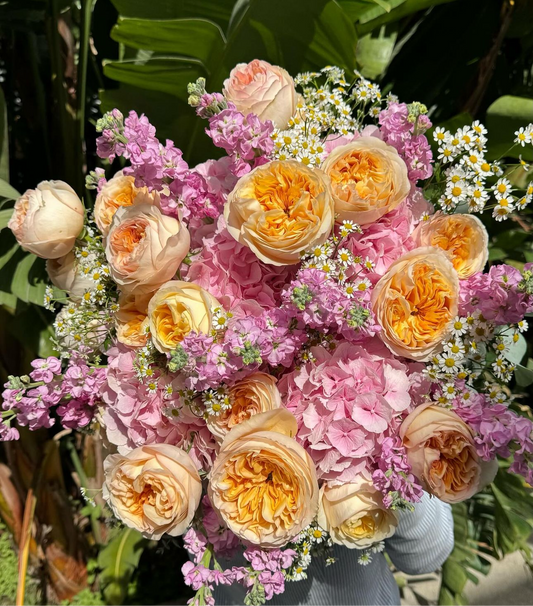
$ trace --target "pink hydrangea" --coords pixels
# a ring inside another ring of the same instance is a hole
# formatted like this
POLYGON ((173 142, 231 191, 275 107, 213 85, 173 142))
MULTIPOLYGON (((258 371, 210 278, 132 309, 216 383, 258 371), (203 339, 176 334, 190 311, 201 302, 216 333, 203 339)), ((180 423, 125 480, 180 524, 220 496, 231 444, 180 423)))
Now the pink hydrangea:
POLYGON ((314 361, 282 378, 279 385, 286 406, 295 416, 298 422, 298 439, 316 463, 319 477, 336 483, 350 482, 362 470, 373 471, 373 459, 380 456, 380 445, 389 432, 397 430, 403 414, 411 405, 410 389, 407 366, 392 357, 380 341, 370 339, 363 347, 343 342, 332 354, 321 347, 312 348, 314 361))
POLYGON ((410 237, 423 214, 430 211, 431 207, 424 198, 420 190, 414 189, 409 198, 398 207, 375 222, 362 228, 362 233, 352 233, 344 244, 355 256, 359 256, 364 260, 368 258, 374 264, 374 268, 367 277, 374 283, 386 272, 391 264, 408 251, 416 247, 410 237))
POLYGON ((228 307, 232 307, 243 300, 253 300, 263 307, 268 308, 279 306, 282 290, 296 271, 288 265, 279 267, 262 263, 251 250, 251 249, 237 242, 226 230, 224 218, 220 216, 215 233, 210 237, 204 238, 203 242, 204 248, 200 256, 192 264, 188 273, 188 279, 203 287, 228 307))
POLYGON ((135 352, 123 346, 115 346, 108 353, 108 363, 107 382, 102 388, 102 399, 106 405, 103 415, 103 420, 109 441, 117 446, 120 453, 125 453, 133 448, 147 444, 162 443, 172 444, 187 449, 199 469, 209 469, 215 457, 216 444, 203 419, 195 417, 188 407, 183 405, 177 392, 181 388, 180 379, 154 370, 153 380, 157 382, 157 389, 151 393, 146 383, 141 383, 137 378, 134 367, 135 352), (176 417, 164 413, 170 410, 178 411, 176 417), (166 394, 169 387, 171 395, 166 394))

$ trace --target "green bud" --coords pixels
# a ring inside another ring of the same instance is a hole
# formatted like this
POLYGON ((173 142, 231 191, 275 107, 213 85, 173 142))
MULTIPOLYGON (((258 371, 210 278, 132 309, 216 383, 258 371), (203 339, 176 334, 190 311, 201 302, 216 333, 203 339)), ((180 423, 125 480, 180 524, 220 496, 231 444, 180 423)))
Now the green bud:
POLYGON ((313 295, 308 286, 304 285, 303 287, 295 287, 292 294, 291 299, 298 309, 303 310, 306 308, 307 304, 313 300, 313 295))
POLYGON ((370 311, 362 306, 354 305, 348 313, 347 323, 350 328, 359 328, 363 326, 367 320, 370 315, 370 311))
POLYGON ((171 357, 168 363, 168 367, 171 372, 176 372, 184 368, 188 362, 188 355, 180 344, 176 349, 171 352, 171 357))
POLYGON ((246 342, 244 346, 238 353, 242 358, 244 364, 249 365, 256 363, 260 364, 262 361, 259 348, 252 346, 250 342, 246 342))

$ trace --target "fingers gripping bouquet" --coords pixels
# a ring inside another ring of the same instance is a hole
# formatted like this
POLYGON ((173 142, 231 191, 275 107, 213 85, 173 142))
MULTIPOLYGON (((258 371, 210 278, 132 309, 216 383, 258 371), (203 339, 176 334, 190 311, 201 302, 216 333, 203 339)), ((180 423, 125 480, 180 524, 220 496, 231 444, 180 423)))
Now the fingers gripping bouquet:
MULTIPOLYGON (((206 134, 227 154, 191 168, 171 141, 160 142, 147 117, 111 111, 99 121, 98 154, 104 159, 125 158, 125 168, 107 180, 102 169, 90 175, 87 185, 97 191, 95 207, 85 222, 83 204, 66 183, 44 182, 17 201, 10 226, 22 246, 47 260, 51 282, 46 305, 57 312, 54 343, 59 356, 35 361, 29 377, 11 377, 4 393, 2 439, 18 438, 13 421, 34 429, 59 423, 77 430, 101 427, 118 452, 106 458, 103 494, 116 517, 152 539, 182 535, 192 560, 183 567, 186 582, 198 592, 192 603, 213 603, 213 586, 238 582, 248 588, 247 603, 261 603, 284 590, 284 583, 304 578, 312 556, 331 564, 333 543, 358 551, 364 565, 395 531, 398 511, 420 500, 423 490, 450 504, 467 499, 494 479, 497 455, 512 459, 511 470, 533 482, 533 423, 519 413, 505 384, 513 378, 510 351, 526 327, 525 314, 533 309, 533 272, 495 264, 485 273, 489 235, 475 214, 490 210, 498 222, 527 205, 533 197, 533 186, 514 192, 508 174, 519 169, 485 161, 486 129, 477 121, 453 134, 436 127, 437 160, 424 133, 432 126, 421 103, 401 104, 392 94, 383 100, 377 86, 357 75, 349 80, 338 67, 299 75, 294 81, 284 70, 260 60, 234 68, 221 93, 207 93, 203 79, 189 85, 190 103, 207 122, 206 134), (223 568, 217 560, 241 548, 245 565, 223 568)), ((516 145, 532 144, 532 125, 516 133, 516 145)))

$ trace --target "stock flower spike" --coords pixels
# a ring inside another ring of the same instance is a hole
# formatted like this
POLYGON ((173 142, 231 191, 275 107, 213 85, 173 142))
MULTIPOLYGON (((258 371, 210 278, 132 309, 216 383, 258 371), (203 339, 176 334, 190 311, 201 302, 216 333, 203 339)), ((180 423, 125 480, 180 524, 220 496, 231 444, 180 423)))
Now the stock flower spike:
MULTIPOLYGON (((508 178, 515 168, 486 160, 488 130, 477 121, 454 132, 433 126, 422 103, 403 103, 360 75, 333 67, 292 77, 283 69, 259 60, 235 66, 221 91, 209 93, 202 78, 188 86, 189 100, 222 156, 191 168, 171 141, 160 142, 148 116, 112 110, 98 121, 98 154, 104 161, 122 157, 124 168, 107 178, 102 168, 89 175, 86 186, 97 191, 95 208, 87 215, 68 184, 45 181, 19 198, 9 225, 21 245, 46 259, 51 283, 46 293, 46 307, 56 313, 52 343, 58 355, 33 361, 30 376, 10 377, 3 393, 0 440, 18 440, 17 424, 34 430, 59 423, 65 428, 102 431, 119 452, 106 460, 103 493, 116 518, 153 539, 181 534, 191 559, 182 569, 186 584, 196 592, 191 604, 213 604, 215 586, 237 583, 247 588, 246 604, 261 604, 284 591, 286 582, 304 579, 313 557, 331 565, 333 544, 359 550, 358 563, 367 565, 397 528, 399 510, 412 508, 426 491, 445 502, 462 502, 493 480, 498 456, 511 459, 510 471, 533 483, 533 422, 521 413, 507 387, 517 368, 511 351, 528 325, 523 316, 533 311, 533 269, 491 264, 487 271, 489 233, 478 215, 504 222, 533 200, 532 183, 519 190, 508 178), (66 232, 51 235, 46 200, 63 220, 66 232), (242 565, 223 568, 217 560, 240 551, 242 565)), ((532 124, 514 132, 517 147, 532 146, 532 124)))

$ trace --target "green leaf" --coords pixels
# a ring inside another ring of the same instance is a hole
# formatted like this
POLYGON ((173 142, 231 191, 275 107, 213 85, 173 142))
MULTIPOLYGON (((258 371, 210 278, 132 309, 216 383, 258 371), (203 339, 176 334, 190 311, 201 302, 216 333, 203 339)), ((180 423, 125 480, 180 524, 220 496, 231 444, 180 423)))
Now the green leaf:
POLYGON ((514 342, 512 336, 504 336, 503 339, 504 343, 508 346, 508 351, 504 354, 505 358, 514 364, 519 365, 522 360, 527 352, 527 342, 523 335, 519 333, 518 337, 518 341, 514 342))
POLYGON ((152 19, 174 19, 196 17, 213 20, 225 30, 229 22, 235 0, 152 0, 148 2, 144 0, 112 0, 113 4, 121 15, 126 17, 152 19))
POLYGON ((523 147, 513 144, 514 132, 519 128, 533 122, 533 99, 507 95, 499 98, 491 104, 487 110, 487 118, 486 123, 489 133, 489 145, 487 157, 492 160, 503 156, 509 156, 517 159, 519 155, 528 160, 533 160, 533 150, 530 145, 523 147))
POLYGON ((0 197, 11 199, 15 199, 19 198, 21 194, 6 181, 0 178, 0 197))
POLYGON ((443 566, 442 571, 443 581, 450 590, 455 593, 461 593, 464 589, 468 578, 462 565, 458 562, 451 558, 449 558, 443 566))
POLYGON ((358 63, 361 67, 361 73, 368 78, 375 79, 381 75, 386 69, 391 61, 397 36, 397 31, 392 31, 386 35, 385 27, 381 28, 377 37, 375 37, 371 34, 367 34, 358 40, 356 51, 356 58, 358 63))
POLYGON ((10 209, 6 209, 0 210, 0 231, 7 227, 7 225, 13 213, 13 208, 8 208, 10 209))
POLYGON ((196 60, 173 57, 157 57, 144 62, 136 61, 104 61, 104 75, 117 81, 147 89, 168 93, 184 100, 188 98, 187 84, 206 74, 200 63, 196 60))
POLYGON ((533 370, 525 367, 518 363, 514 374, 517 385, 521 387, 526 387, 533 384, 533 370))
POLYGON ((48 283, 45 267, 45 261, 29 253, 25 253, 25 256, 18 262, 12 279, 11 288, 12 293, 21 300, 28 303, 33 303, 39 306, 43 306, 44 295, 46 287, 48 283))
POLYGON ((107 604, 122 604, 127 595, 128 586, 131 576, 138 564, 143 550, 148 542, 140 533, 130 528, 123 528, 100 552, 98 556, 98 565, 101 570, 100 581, 105 599, 107 604))
POLYGON ((2 89, 0 86, 0 179, 9 182, 9 145, 8 134, 7 111, 4 94, 2 89))
POLYGON ((364 21, 361 18, 361 25, 357 27, 358 34, 361 35, 368 33, 385 24, 395 22, 414 13, 425 10, 431 7, 441 4, 457 1, 458 0, 406 0, 389 12, 384 12, 380 15, 364 21))
POLYGON ((223 33, 219 26, 210 21, 199 19, 176 19, 172 20, 134 19, 120 17, 117 23, 112 30, 111 37, 117 41, 138 49, 149 49, 156 52, 186 56, 199 59, 205 67, 213 63, 214 58, 219 57, 223 51, 225 40, 223 33))

